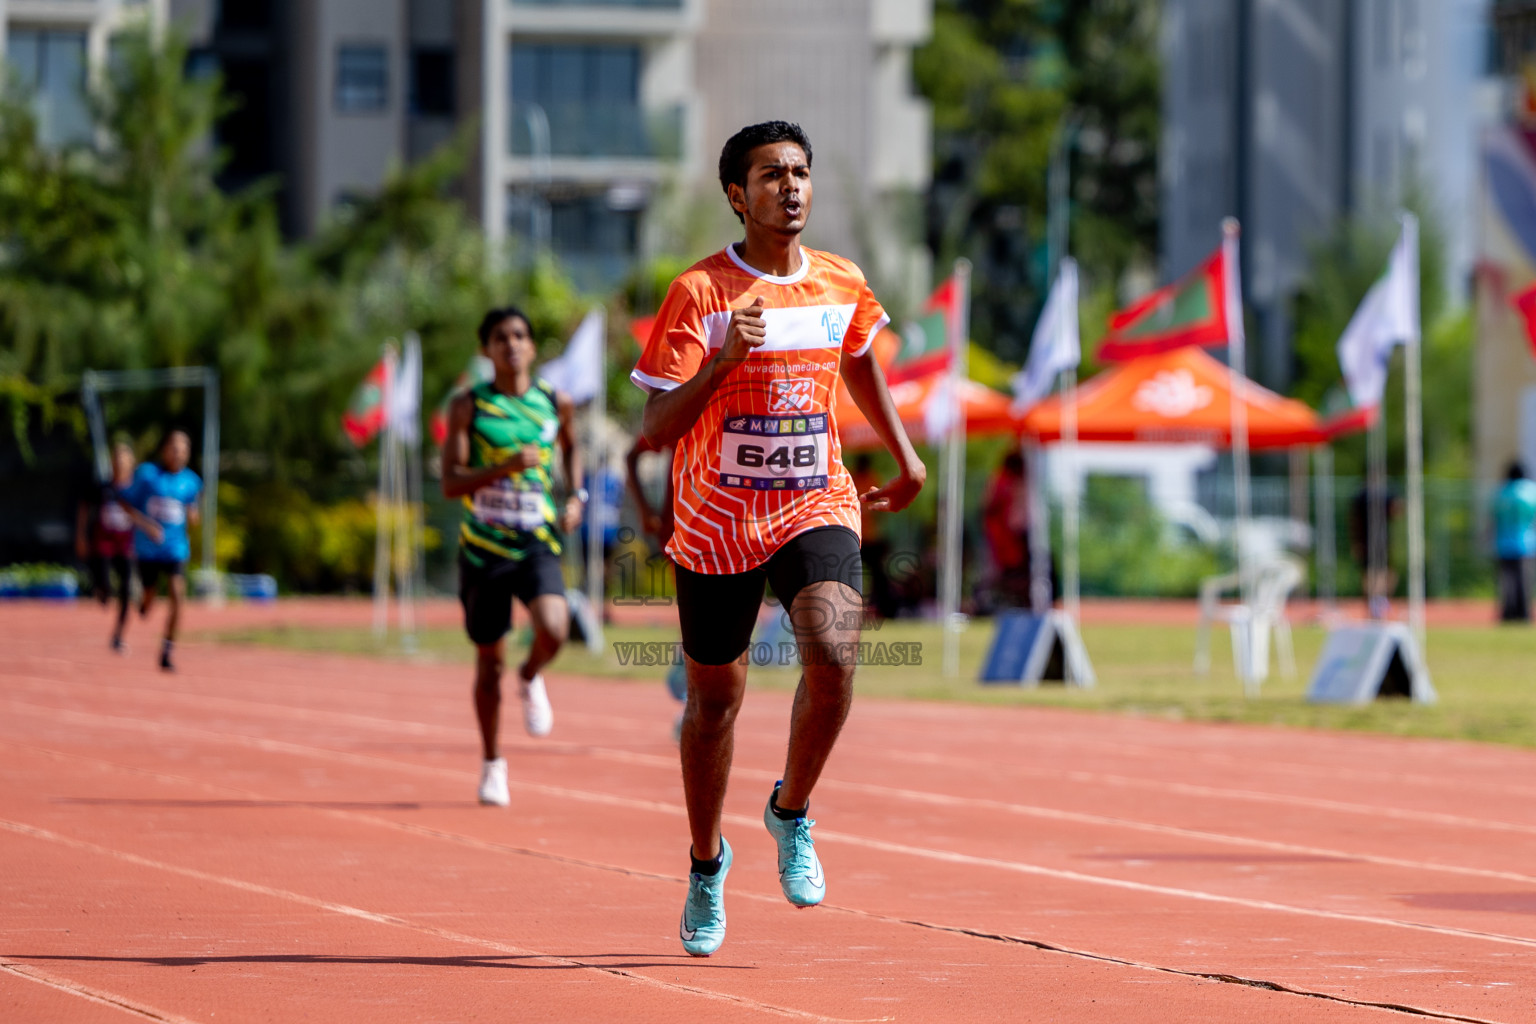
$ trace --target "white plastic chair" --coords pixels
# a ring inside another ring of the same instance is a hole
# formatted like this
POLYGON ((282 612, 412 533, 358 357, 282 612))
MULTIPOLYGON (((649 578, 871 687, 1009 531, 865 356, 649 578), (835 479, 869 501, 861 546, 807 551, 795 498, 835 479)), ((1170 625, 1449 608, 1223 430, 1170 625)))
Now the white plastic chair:
POLYGON ((1269 669, 1269 647, 1272 634, 1283 676, 1293 677, 1296 670, 1291 632, 1285 610, 1290 595, 1306 576, 1301 564, 1291 558, 1274 558, 1249 569, 1249 604, 1238 601, 1223 603, 1220 596, 1229 592, 1242 596, 1241 578, 1235 573, 1211 577, 1202 581, 1200 592, 1200 613, 1194 668, 1199 675, 1210 671, 1210 635, 1212 622, 1226 621, 1231 627, 1235 668, 1239 677, 1252 692, 1267 677, 1269 669))

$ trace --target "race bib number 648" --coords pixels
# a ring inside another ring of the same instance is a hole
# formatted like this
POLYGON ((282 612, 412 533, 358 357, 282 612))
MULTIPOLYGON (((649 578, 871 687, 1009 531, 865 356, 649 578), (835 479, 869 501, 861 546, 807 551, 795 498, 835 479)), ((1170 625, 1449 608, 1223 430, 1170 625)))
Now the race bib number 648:
POLYGON ((821 413, 802 416, 741 416, 728 418, 723 425, 719 470, 721 486, 759 490, 801 490, 820 489, 828 486, 829 442, 827 414, 821 413))

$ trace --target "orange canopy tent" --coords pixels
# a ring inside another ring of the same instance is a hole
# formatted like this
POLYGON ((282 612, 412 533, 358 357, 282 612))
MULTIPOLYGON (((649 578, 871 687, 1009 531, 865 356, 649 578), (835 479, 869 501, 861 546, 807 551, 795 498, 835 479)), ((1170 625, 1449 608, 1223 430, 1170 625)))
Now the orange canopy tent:
MULTIPOLYGON (((1010 396, 973 381, 964 380, 959 384, 968 437, 1018 433, 1017 418, 1012 414, 1010 396)), ((912 440, 920 443, 928 436, 925 421, 930 399, 945 400, 942 390, 948 378, 947 373, 936 373, 892 385, 889 390, 899 418, 912 440)), ((840 377, 836 394, 836 418, 843 449, 854 450, 880 447, 879 438, 855 403, 840 377)), ((873 355, 882 366, 888 364, 902 340, 888 329, 876 336, 873 355)))
MULTIPOLYGON (((1077 439, 1090 442, 1200 443, 1222 448, 1231 446, 1232 378, 1227 366, 1197 347, 1187 347, 1126 361, 1102 372, 1077 389, 1077 439)), ((1244 378, 1239 384, 1247 415, 1249 446, 1254 449, 1273 449, 1326 443, 1339 433, 1364 426, 1354 416, 1326 423, 1305 403, 1282 397, 1244 378)), ((1034 406, 1020 419, 1021 432, 1042 442, 1059 441, 1062 435, 1062 399, 1057 395, 1034 406)))

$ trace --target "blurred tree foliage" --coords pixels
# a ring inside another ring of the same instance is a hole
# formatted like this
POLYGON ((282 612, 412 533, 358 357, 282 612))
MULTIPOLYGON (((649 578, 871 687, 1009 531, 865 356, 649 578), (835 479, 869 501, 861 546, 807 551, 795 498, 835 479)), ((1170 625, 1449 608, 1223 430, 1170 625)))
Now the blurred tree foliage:
POLYGON ((942 266, 961 254, 974 262, 972 336, 1007 360, 1021 361, 1046 287, 1047 174, 1053 143, 1066 117, 1074 117, 1078 127, 1071 159, 1071 250, 1083 266, 1086 292, 1102 291, 1110 296, 1127 268, 1153 263, 1157 228, 1157 150, 1159 127, 1158 3, 1136 0, 938 0, 932 40, 914 55, 914 71, 920 90, 933 102, 936 156, 928 216, 928 243, 942 266))
MULTIPOLYGON (((336 477, 357 477, 363 467, 339 430, 339 415, 386 340, 414 329, 423 337, 427 404, 434 404, 475 352, 474 328, 487 306, 514 301, 528 309, 539 343, 551 350, 561 343, 583 311, 581 297, 553 265, 541 260, 502 272, 451 190, 466 157, 466 137, 410 168, 393 170, 376 194, 338 213, 310 240, 290 244, 281 237, 269 186, 227 196, 213 184, 219 154, 210 151, 211 128, 224 109, 217 82, 185 76, 186 45, 173 34, 156 45, 143 34, 129 34, 95 100, 99 145, 55 150, 41 146, 27 98, 9 90, 0 101, 0 387, 10 404, 12 430, 21 430, 30 406, 50 405, 77 389, 81 370, 204 364, 221 371, 223 448, 234 464, 324 495, 336 477)), ((148 401, 157 416, 195 420, 195 405, 183 409, 159 396, 148 401)))
MULTIPOLYGON (((528 311, 543 353, 553 355, 585 310, 582 297, 553 264, 537 258, 503 269, 452 191, 467 154, 467 136, 410 168, 392 170, 376 194, 337 214, 309 241, 283 240, 270 185, 227 196, 213 182, 220 155, 210 148, 213 126, 227 108, 217 81, 185 75, 187 44, 173 33, 158 41, 134 32, 117 41, 112 65, 93 98, 97 144, 55 150, 41 145, 28 97, 9 87, 0 96, 0 394, 3 428, 25 452, 27 430, 73 405, 82 370, 211 365, 221 372, 222 472, 238 494, 227 529, 253 542, 224 550, 232 568, 276 572, 285 583, 332 585, 358 576, 350 553, 330 567, 303 567, 337 544, 256 544, 289 512, 296 530, 329 537, 356 519, 357 503, 372 479, 368 452, 354 450, 341 432, 338 418, 386 339, 414 330, 423 338, 425 405, 433 407, 476 352, 475 328, 485 308, 514 301, 528 311)), ((200 402, 195 392, 113 396, 108 427, 143 443, 172 422, 200 428, 200 402)))

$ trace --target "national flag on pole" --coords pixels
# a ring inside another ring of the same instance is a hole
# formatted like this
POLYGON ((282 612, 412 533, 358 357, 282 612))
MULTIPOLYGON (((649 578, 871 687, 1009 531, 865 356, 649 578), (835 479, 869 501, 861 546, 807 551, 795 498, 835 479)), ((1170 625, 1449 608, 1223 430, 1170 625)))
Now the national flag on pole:
POLYGON ((389 382, 389 361, 387 356, 380 359, 356 389, 341 422, 344 431, 355 446, 360 448, 369 442, 384 427, 386 419, 385 400, 389 382))
POLYGON ((887 384, 895 384, 949 370, 954 354, 951 344, 951 326, 957 322, 961 298, 953 276, 939 285, 925 303, 918 320, 909 324, 902 333, 903 341, 886 373, 887 384))
POLYGON ((540 368, 539 375, 557 390, 566 393, 577 404, 583 404, 596 396, 604 385, 603 376, 605 335, 605 313, 600 309, 593 309, 579 324, 561 355, 540 368))
POLYGON ((414 445, 419 437, 419 429, 422 383, 422 358, 419 338, 414 332, 406 335, 403 354, 393 386, 386 390, 387 404, 387 419, 390 426, 407 445, 414 445))
POLYGON ((1346 386, 1355 407, 1371 407, 1379 404, 1384 393, 1390 355, 1393 348, 1419 336, 1417 235, 1415 227, 1406 222, 1393 249, 1385 271, 1370 288, 1338 342, 1337 351, 1346 386))
POLYGON ((1033 333, 1025 368, 1011 378, 1015 409, 1021 411, 1038 402, 1048 394, 1060 374, 1079 365, 1081 358, 1078 313, 1078 277, 1076 261, 1069 257, 1063 259, 1033 333))
POLYGON ((493 363, 486 357, 477 353, 463 371, 458 375, 449 391, 443 398, 433 413, 430 422, 430 430, 435 443, 440 446, 445 442, 448 431, 448 413, 450 405, 455 397, 479 384, 492 380, 494 376, 493 363))
POLYGON ((1536 355, 1536 283, 1511 298, 1511 302, 1522 315, 1528 341, 1531 346, 1533 355, 1536 355))
POLYGON ((1207 260, 1180 280, 1151 293, 1129 307, 1112 315, 1107 334, 1096 353, 1101 361, 1124 361, 1138 356, 1161 353, 1184 346, 1225 346, 1229 341, 1226 305, 1227 262, 1223 248, 1218 248, 1207 260))

